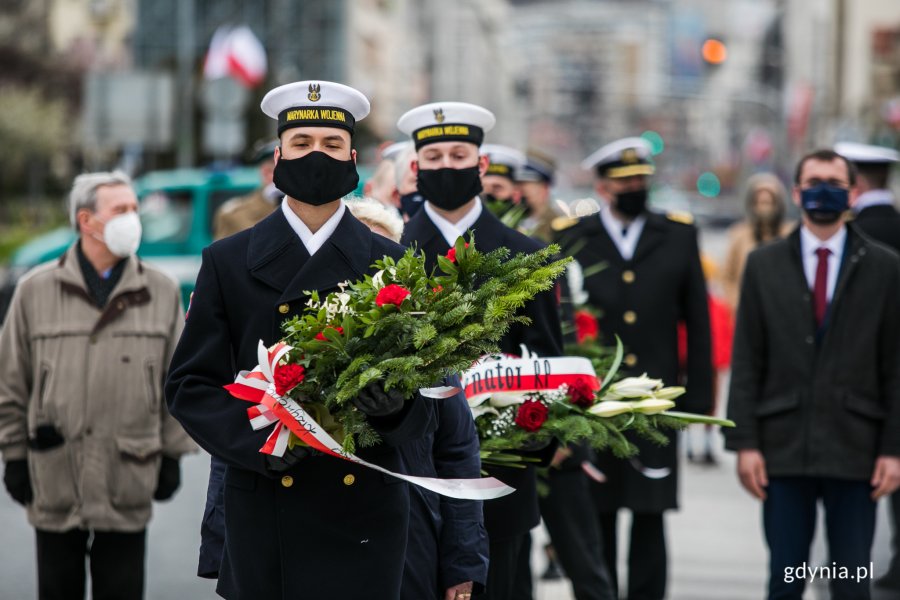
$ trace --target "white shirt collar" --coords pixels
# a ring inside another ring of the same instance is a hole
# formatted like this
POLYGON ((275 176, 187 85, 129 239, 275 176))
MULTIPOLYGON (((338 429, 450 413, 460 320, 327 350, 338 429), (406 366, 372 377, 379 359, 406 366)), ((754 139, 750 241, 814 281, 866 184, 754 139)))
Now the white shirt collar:
POLYGON ((452 223, 443 217, 434 210, 429 202, 425 201, 424 208, 427 215, 435 225, 450 247, 454 247, 456 240, 474 226, 475 223, 481 215, 483 208, 480 198, 476 197, 474 206, 456 223, 452 223))
POLYGON ((345 203, 341 200, 337 210, 322 226, 316 233, 312 233, 305 223, 290 209, 289 202, 285 199, 281 204, 282 211, 288 223, 298 236, 305 247, 310 256, 315 254, 333 234, 343 216, 346 209, 345 203))
POLYGON ((810 290, 814 289, 815 279, 818 263, 817 249, 824 247, 829 249, 826 291, 826 298, 830 303, 834 295, 847 237, 847 230, 844 226, 830 238, 824 241, 820 240, 808 230, 805 225, 800 228, 801 244, 801 254, 803 261, 804 274, 810 290))
POLYGON ((618 219, 612 214, 612 210, 607 205, 600 209, 600 219, 623 259, 628 260, 632 259, 646 221, 645 215, 640 215, 627 225, 618 219))
POLYGON ((853 211, 857 214, 864 209, 872 206, 883 205, 889 205, 893 206, 894 202, 894 198, 892 192, 886 189, 877 189, 868 191, 858 196, 855 206, 853 207, 853 211))

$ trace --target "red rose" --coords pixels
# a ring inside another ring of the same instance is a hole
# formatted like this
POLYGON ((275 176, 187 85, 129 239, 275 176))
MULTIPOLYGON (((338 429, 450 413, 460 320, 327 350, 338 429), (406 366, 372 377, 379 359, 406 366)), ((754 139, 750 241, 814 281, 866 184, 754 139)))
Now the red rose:
POLYGON ((342 327, 327 326, 324 330, 316 335, 314 339, 321 341, 329 341, 324 334, 324 331, 331 329, 337 331, 338 335, 342 335, 344 331, 342 327))
POLYGON ((599 328, 597 320, 591 313, 583 310, 575 311, 575 323, 577 344, 580 344, 588 340, 596 340, 599 333, 599 328))
POLYGON ((276 393, 282 396, 288 392, 304 380, 305 374, 305 370, 302 365, 294 364, 283 365, 277 366, 274 375, 276 393))
POLYGON ((406 298, 410 295, 410 291, 400 285, 394 284, 389 284, 379 290, 375 301, 377 306, 383 306, 387 304, 392 304, 399 307, 406 298))
POLYGON ((571 403, 583 408, 588 408, 594 403, 594 392, 590 385, 582 378, 578 377, 568 388, 568 395, 571 403))
POLYGON ((432 290, 434 294, 441 293, 439 292, 443 291, 443 286, 439 285, 435 287, 432 290))
POLYGON ((515 420, 516 425, 529 432, 535 432, 539 430, 548 417, 548 408, 538 400, 528 400, 519 406, 515 420))
MULTIPOLYGON (((455 247, 453 247, 447 252, 446 257, 450 261, 455 263, 456 261, 456 251, 455 247)), ((467 248, 469 247, 469 243, 465 243, 465 247, 467 248)))

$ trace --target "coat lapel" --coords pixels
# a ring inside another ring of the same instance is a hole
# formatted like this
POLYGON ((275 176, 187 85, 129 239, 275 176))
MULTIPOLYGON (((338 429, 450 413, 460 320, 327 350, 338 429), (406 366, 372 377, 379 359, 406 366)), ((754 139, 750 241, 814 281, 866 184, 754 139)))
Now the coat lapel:
POLYGON ((302 264, 284 290, 278 302, 287 303, 303 298, 308 290, 326 291, 335 288, 339 282, 359 279, 368 271, 371 251, 371 231, 361 223, 347 209, 334 233, 316 253, 302 264))
POLYGON ((251 237, 247 253, 247 266, 252 276, 279 291, 284 291, 300 269, 311 258, 300 240, 288 223, 281 210, 277 210, 253 227, 250 232, 251 237))
POLYGON ((828 310, 829 318, 833 307, 838 305, 845 293, 846 287, 853 276, 860 262, 866 254, 863 241, 860 235, 858 235, 853 226, 847 225, 847 238, 841 265, 838 272, 838 278, 833 296, 828 310))
POLYGON ((632 262, 637 263, 653 252, 653 250, 663 242, 665 238, 665 225, 663 221, 666 217, 653 213, 648 213, 644 227, 637 244, 632 260, 632 262))

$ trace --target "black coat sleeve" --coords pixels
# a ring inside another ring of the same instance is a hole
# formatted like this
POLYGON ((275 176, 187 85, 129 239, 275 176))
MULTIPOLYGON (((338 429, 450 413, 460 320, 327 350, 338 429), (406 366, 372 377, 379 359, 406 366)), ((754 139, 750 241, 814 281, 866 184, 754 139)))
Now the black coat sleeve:
POLYGON ((760 301, 758 262, 753 252, 748 258, 742 282, 736 322, 732 360, 732 369, 729 393, 728 410, 728 418, 736 423, 736 428, 723 428, 726 448, 732 450, 759 449, 758 424, 755 414, 761 391, 761 384, 764 373, 767 348, 764 325, 760 301))
POLYGON ((182 335, 176 347, 166 380, 165 393, 170 413, 178 420, 191 437, 209 453, 232 465, 272 476, 266 467, 265 456, 259 452, 268 434, 268 430, 253 431, 249 424, 247 414, 248 403, 231 396, 222 386, 232 383, 236 373, 233 347, 225 304, 213 254, 209 248, 203 250, 201 266, 182 335))
POLYGON ((713 405, 712 372, 712 348, 707 291, 700 258, 695 228, 690 227, 690 239, 688 243, 689 261, 687 277, 682 290, 682 312, 686 328, 687 338, 686 393, 684 399, 679 403, 684 410, 701 414, 709 413, 713 405))
MULTIPOLYGON (((479 501, 455 499, 441 496, 440 509, 443 522, 440 539, 440 566, 441 590, 468 581, 474 581, 477 592, 482 589, 487 577, 488 565, 488 541, 483 519, 483 503, 479 501)), ((433 455, 437 476, 441 478, 480 478, 480 448, 471 412, 463 394, 439 401, 440 424, 435 433, 433 455)))
POLYGON ((900 271, 896 267, 896 261, 892 261, 895 268, 890 268, 884 280, 885 287, 888 291, 887 298, 883 308, 882 327, 880 332, 879 351, 880 370, 883 375, 883 387, 887 412, 880 445, 880 455, 900 456, 900 271))

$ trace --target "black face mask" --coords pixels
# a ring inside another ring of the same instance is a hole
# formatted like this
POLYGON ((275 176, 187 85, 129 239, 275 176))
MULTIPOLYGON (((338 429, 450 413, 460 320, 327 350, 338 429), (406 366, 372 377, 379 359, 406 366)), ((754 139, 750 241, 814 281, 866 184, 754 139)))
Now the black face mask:
POLYGON ((462 206, 480 193, 482 186, 478 166, 461 169, 446 168, 425 170, 420 168, 417 175, 418 190, 425 198, 435 206, 444 210, 453 210, 462 206))
POLYGON ((648 197, 648 191, 644 189, 620 193, 615 196, 614 205, 615 209, 623 215, 630 218, 634 218, 642 214, 645 210, 648 197))
POLYGON ((292 159, 280 158, 274 169, 273 181, 276 187, 289 197, 301 202, 316 206, 320 206, 339 199, 355 190, 359 182, 359 178, 354 160, 340 161, 323 152, 313 151, 300 158, 292 159))
POLYGON ((411 218, 414 215, 420 210, 424 203, 424 199, 422 195, 416 191, 408 194, 404 194, 400 196, 400 208, 401 212, 411 218))

